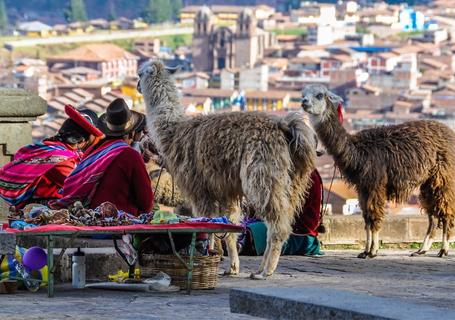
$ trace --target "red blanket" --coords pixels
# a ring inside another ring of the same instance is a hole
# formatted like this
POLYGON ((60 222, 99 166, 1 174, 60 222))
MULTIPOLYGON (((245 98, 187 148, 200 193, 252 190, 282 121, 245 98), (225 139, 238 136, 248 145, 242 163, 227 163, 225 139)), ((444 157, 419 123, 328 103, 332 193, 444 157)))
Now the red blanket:
POLYGON ((224 229, 241 232, 243 227, 235 225, 218 223, 200 222, 183 222, 185 223, 165 224, 139 224, 123 226, 111 226, 107 227, 95 226, 82 226, 62 225, 50 224, 24 230, 20 230, 9 228, 6 229, 7 232, 20 233, 25 233, 29 232, 36 233, 43 233, 43 234, 55 232, 77 232, 82 231, 86 232, 95 231, 112 231, 116 232, 121 231, 129 232, 127 231, 142 230, 177 230, 188 229, 188 231, 200 229, 204 229, 203 232, 210 232, 210 230, 224 229))

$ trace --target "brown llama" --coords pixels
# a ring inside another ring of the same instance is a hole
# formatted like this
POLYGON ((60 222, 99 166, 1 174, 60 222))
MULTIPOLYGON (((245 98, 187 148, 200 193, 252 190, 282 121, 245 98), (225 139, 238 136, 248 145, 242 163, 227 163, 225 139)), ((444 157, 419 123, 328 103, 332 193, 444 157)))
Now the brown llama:
POLYGON ((365 223, 366 237, 365 251, 359 254, 358 258, 376 257, 379 247, 379 232, 385 213, 384 207, 387 200, 404 201, 416 187, 420 187, 420 198, 421 204, 428 214, 429 224, 425 238, 419 250, 412 255, 423 255, 432 247, 436 219, 438 227, 442 226, 443 233, 442 246, 438 256, 448 255, 450 232, 454 225, 455 203, 455 188, 453 179, 455 171, 455 133, 441 122, 426 120, 412 121, 397 125, 384 126, 363 130, 353 135, 348 134, 339 121, 337 115, 337 105, 342 102, 341 98, 329 91, 323 85, 309 85, 302 90, 302 107, 308 113, 319 138, 333 157, 344 178, 356 188, 365 223))
MULTIPOLYGON (((313 134, 311 128, 305 125, 300 115, 294 114, 281 119, 258 112, 245 113, 237 112, 215 114, 190 118, 185 115, 170 71, 159 60, 140 67, 138 89, 145 98, 148 127, 152 138, 164 160, 166 167, 174 178, 185 199, 190 200, 195 215, 212 216, 224 211, 233 223, 240 222, 239 200, 243 197, 254 207, 259 216, 265 220, 269 228, 267 244, 267 248, 257 273, 251 276, 256 279, 263 279, 273 274, 278 262, 283 242, 289 237, 296 209, 300 206, 309 182, 309 175, 314 165, 315 155, 313 134)), ((226 243, 230 260, 230 269, 226 274, 239 274, 239 260, 236 244, 236 236, 231 234, 226 237, 226 243)))

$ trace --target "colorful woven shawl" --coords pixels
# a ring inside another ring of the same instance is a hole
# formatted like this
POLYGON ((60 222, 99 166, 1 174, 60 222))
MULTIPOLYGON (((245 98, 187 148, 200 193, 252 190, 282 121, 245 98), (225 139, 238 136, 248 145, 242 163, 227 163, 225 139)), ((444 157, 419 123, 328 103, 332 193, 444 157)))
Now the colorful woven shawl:
POLYGON ((26 201, 32 196, 41 177, 43 176, 57 164, 71 158, 79 158, 78 152, 74 150, 70 150, 64 143, 55 141, 44 141, 44 142, 25 146, 18 150, 14 157, 13 161, 0 168, 0 196, 11 205, 18 205, 26 201))
POLYGON ((108 140, 99 145, 101 146, 91 148, 87 151, 82 160, 73 172, 66 178, 63 189, 63 198, 49 203, 52 208, 64 208, 69 206, 76 201, 81 201, 84 206, 88 206, 90 202, 105 171, 112 162, 124 149, 130 146, 122 140, 108 140))

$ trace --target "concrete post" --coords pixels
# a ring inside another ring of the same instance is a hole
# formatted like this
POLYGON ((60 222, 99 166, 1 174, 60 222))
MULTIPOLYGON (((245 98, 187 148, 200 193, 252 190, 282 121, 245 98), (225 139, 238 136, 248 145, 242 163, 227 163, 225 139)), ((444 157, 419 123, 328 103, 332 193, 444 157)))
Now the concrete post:
MULTIPOLYGON (((15 152, 21 147, 32 142, 32 122, 39 116, 44 114, 47 109, 47 105, 46 101, 34 93, 21 89, 0 88, 0 167, 10 161, 15 152)), ((8 206, 2 199, 0 205, 0 221, 5 220, 8 206)))

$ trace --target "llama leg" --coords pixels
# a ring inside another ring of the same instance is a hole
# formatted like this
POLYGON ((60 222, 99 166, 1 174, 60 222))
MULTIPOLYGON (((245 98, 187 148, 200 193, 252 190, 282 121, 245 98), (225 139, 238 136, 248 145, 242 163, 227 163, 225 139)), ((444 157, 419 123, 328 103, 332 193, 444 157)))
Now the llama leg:
MULTIPOLYGON (((225 272, 225 275, 237 275, 240 270, 240 262, 237 247, 237 241, 238 235, 235 233, 228 233, 225 239, 227 249, 230 260, 230 269, 225 272)), ((240 221, 240 209, 237 204, 233 204, 229 206, 227 211, 229 220, 237 225, 240 221)))
POLYGON ((448 230, 448 224, 446 220, 444 220, 443 223, 443 228, 442 243, 442 247, 438 254, 438 258, 439 257, 447 256, 448 254, 449 247, 448 230))
POLYGON ((382 188, 378 186, 377 191, 369 194, 368 196, 359 196, 360 205, 362 209, 365 222, 366 236, 366 240, 365 251, 358 255, 359 258, 365 258, 370 257, 372 258, 376 256, 379 248, 379 233, 381 222, 385 214, 384 210, 385 200, 385 192, 382 188))
MULTIPOLYGON (((365 223, 366 240, 365 243, 365 250, 358 255, 358 258, 360 258, 364 259, 368 257, 372 242, 372 234, 370 226, 370 223, 366 222, 365 223)), ((364 219, 365 220, 366 220, 365 216, 364 219)))
POLYGON ((260 265, 258 269, 257 274, 258 274, 262 273, 264 269, 266 264, 269 257, 271 245, 271 238, 270 225, 266 223, 267 227, 267 237, 266 248, 263 255, 260 265))
POLYGON ((263 257, 262 263, 263 267, 259 269, 258 273, 250 275, 252 279, 257 279, 261 280, 265 279, 273 274, 278 264, 282 249, 283 244, 288 238, 292 230, 291 223, 292 216, 281 216, 280 220, 276 221, 272 224, 268 222, 268 239, 266 251, 263 257))
POLYGON ((428 227, 427 232, 425 236, 424 240, 419 250, 411 254, 411 256, 416 256, 423 255, 430 249, 433 242, 434 230, 435 225, 433 217, 429 214, 428 215, 429 224, 428 227))
POLYGON ((372 237, 370 225, 370 219, 368 209, 366 203, 366 197, 361 194, 359 194, 359 205, 362 211, 362 215, 364 220, 365 226, 366 237, 365 246, 365 250, 358 255, 358 258, 360 258, 364 259, 368 257, 368 251, 369 253, 371 247, 372 237))
POLYGON ((369 253, 369 257, 372 258, 376 257, 379 249, 379 230, 372 230, 371 232, 372 238, 372 242, 371 247, 369 253))

